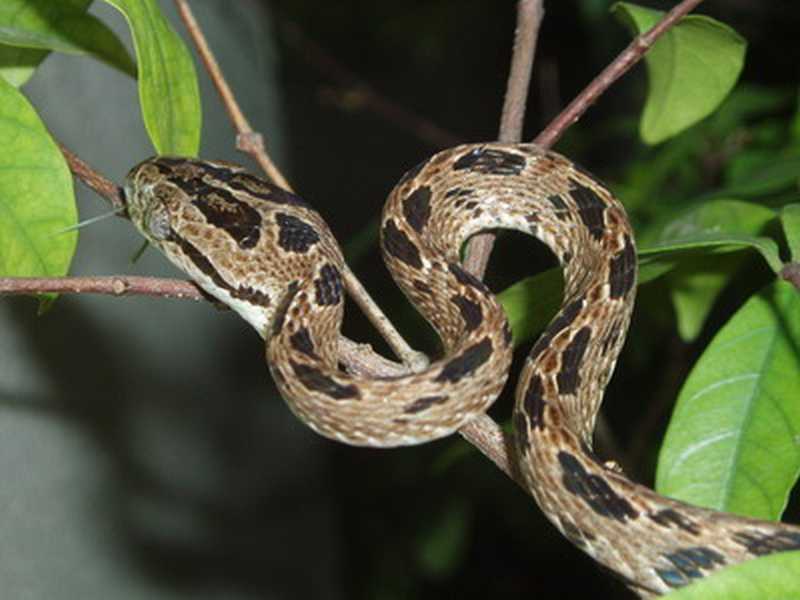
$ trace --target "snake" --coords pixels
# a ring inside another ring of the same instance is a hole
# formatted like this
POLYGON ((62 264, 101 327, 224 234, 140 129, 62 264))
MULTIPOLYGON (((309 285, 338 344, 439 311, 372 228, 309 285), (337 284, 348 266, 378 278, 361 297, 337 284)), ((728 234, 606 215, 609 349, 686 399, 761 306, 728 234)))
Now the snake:
POLYGON ((234 310, 264 338, 266 361, 277 388, 293 412, 318 434, 350 445, 389 448, 423 443, 447 436, 487 410, 506 385, 512 357, 512 333, 503 309, 485 284, 460 266, 463 243, 476 233, 509 228, 533 236, 547 245, 563 268, 563 303, 528 354, 518 380, 512 417, 514 458, 528 491, 550 521, 567 538, 641 597, 657 596, 703 578, 723 567, 775 552, 800 549, 800 528, 790 524, 770 522, 694 506, 662 495, 627 478, 616 464, 602 460, 593 452, 593 430, 603 396, 628 332, 637 286, 637 255, 633 231, 621 202, 600 181, 566 157, 535 145, 499 143, 465 144, 439 152, 407 172, 388 195, 380 221, 380 247, 388 269, 402 291, 441 338, 441 356, 421 368, 401 374, 371 377, 348 371, 339 356, 338 338, 344 311, 343 253, 322 217, 300 197, 227 162, 164 156, 144 160, 128 173, 124 187, 128 216, 145 238, 212 297, 234 310))

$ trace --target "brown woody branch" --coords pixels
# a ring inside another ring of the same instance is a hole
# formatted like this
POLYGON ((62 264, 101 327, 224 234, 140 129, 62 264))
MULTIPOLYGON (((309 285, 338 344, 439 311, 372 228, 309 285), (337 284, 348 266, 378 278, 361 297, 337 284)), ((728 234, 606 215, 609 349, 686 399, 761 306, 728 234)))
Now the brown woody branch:
POLYGON ((131 276, 92 276, 88 277, 26 278, 0 278, 0 295, 26 295, 48 293, 59 293, 98 294, 118 296, 137 295, 182 299, 201 300, 207 299, 193 283, 186 281, 149 277, 131 276))
POLYGON ((251 155, 257 162, 266 175, 278 186, 291 191, 291 186, 272 160, 265 149, 262 135, 254 131, 248 122, 222 72, 186 0, 175 0, 178 13, 184 24, 193 42, 211 80, 216 88, 234 126, 237 132, 237 148, 251 155))
MULTIPOLYGON (((532 67, 534 60, 539 30, 544 13, 543 0, 519 0, 517 8, 517 23, 507 86, 500 121, 498 140, 504 142, 516 142, 521 141, 532 67)), ((483 233, 470 239, 465 250, 465 268, 481 279, 484 275, 494 243, 495 235, 491 233, 483 233)))
POLYGON ((87 186, 109 202, 115 210, 124 210, 126 207, 125 200, 120 189, 116 184, 93 169, 89 165, 68 149, 62 144, 58 145, 73 175, 87 186))
POLYGON ((683 0, 665 15, 659 22, 646 32, 635 37, 625 50, 596 77, 544 130, 537 135, 533 142, 545 148, 549 148, 561 137, 568 127, 575 123, 592 104, 618 79, 643 57, 660 36, 664 34, 699 4, 703 0, 683 0))
MULTIPOLYGON (((500 141, 515 142, 521 140, 531 73, 540 26, 544 13, 542 0, 519 0, 517 7, 517 24, 509 74, 500 122, 498 137, 500 141)), ((527 489, 510 457, 515 455, 510 446, 513 442, 493 419, 484 414, 468 423, 459 430, 459 434, 478 449, 505 473, 523 488, 527 489)), ((488 233, 475 236, 467 243, 465 268, 481 278, 485 272, 494 243, 495 234, 488 233)))

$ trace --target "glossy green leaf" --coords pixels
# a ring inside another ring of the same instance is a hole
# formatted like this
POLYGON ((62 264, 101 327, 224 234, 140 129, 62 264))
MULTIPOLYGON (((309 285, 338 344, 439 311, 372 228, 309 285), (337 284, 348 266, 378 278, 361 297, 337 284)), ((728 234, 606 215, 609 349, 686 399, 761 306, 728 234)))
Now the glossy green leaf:
POLYGON ((694 583, 664 596, 665 600, 786 600, 800 598, 800 550, 769 555, 725 568, 694 583))
POLYGON ((639 264, 638 285, 644 284, 654 280, 668 273, 676 267, 679 263, 678 259, 653 260, 640 257, 639 264))
POLYGON ((15 87, 20 87, 26 83, 33 75, 36 69, 39 65, 49 53, 48 51, 31 49, 0 45, 0 77, 15 87))
MULTIPOLYGON (((562 301, 563 291, 563 280, 560 268, 553 268, 539 274, 522 279, 498 294, 498 298, 506 313, 513 333, 514 346, 527 341, 544 328, 553 317, 562 301)), ((674 268, 676 264, 666 260, 640 265, 638 280, 639 284, 646 283, 659 277, 674 268)))
POLYGON ((133 76, 137 75, 135 64, 122 43, 106 25, 86 12, 91 0, 60 0, 56 2, 49 0, 4 0, 0 5, 0 44, 42 50, 53 50, 66 53, 90 55, 133 76))
POLYGON ((139 69, 139 92, 145 126, 156 151, 160 154, 194 156, 198 153, 201 129, 201 109, 198 85, 193 62, 187 48, 163 16, 156 0, 104 0, 120 11, 126 17, 132 32, 139 69))
POLYGON ((73 232, 59 233, 62 229, 75 225, 77 217, 71 175, 61 153, 26 98, 11 85, 0 79, 0 139, 4 139, 4 147, 0 159, 0 272, 3 276, 61 276, 66 274, 75 249, 77 235, 73 232))
POLYGON ((782 263, 779 256, 778 246, 771 238, 754 235, 762 230, 766 223, 775 217, 775 213, 772 209, 756 204, 734 200, 719 199, 707 202, 692 209, 685 214, 667 224, 655 235, 650 236, 642 242, 641 256, 646 257, 704 248, 716 251, 731 251, 749 247, 759 251, 774 271, 779 271, 782 263))
POLYGON ((743 252, 723 254, 710 254, 692 257, 679 265, 668 277, 670 293, 676 316, 678 332, 682 340, 686 342, 694 341, 700 334, 708 316, 718 297, 747 257, 743 252))
MULTIPOLYGON (((650 244, 648 251, 667 248, 674 249, 676 244, 684 250, 697 243, 708 249, 708 241, 720 243, 717 249, 736 250, 742 246, 729 245, 732 235, 740 243, 749 239, 749 243, 769 254, 770 258, 776 265, 780 262, 777 246, 773 240, 756 236, 776 214, 772 209, 752 203, 730 200, 713 200, 692 208, 661 227, 657 233, 650 235, 656 241, 650 244)), ((682 262, 669 277, 671 294, 676 313, 679 333, 684 341, 694 340, 700 332, 715 301, 745 257, 739 254, 721 256, 717 253, 705 253, 682 262)))
POLYGON ((790 254, 790 259, 796 262, 800 262, 800 204, 791 204, 783 206, 780 217, 790 254))
POLYGON ((562 300, 563 286, 563 281, 560 269, 554 268, 522 280, 510 286, 497 296, 506 313, 512 330, 515 345, 530 339, 535 333, 543 329, 555 313, 562 300))
POLYGON ((776 281, 747 302, 719 332, 698 361, 681 390, 659 457, 656 486, 660 493, 706 507, 768 519, 778 519, 784 510, 789 494, 800 472, 800 405, 797 401, 800 387, 800 294, 788 283, 776 281))
MULTIPOLYGON (((0 76, 16 87, 21 87, 30 79, 38 66, 48 55, 50 51, 10 46, 0 44, 0 76)), ((85 12, 92 0, 69 0, 72 6, 82 8, 85 12)))
MULTIPOLYGON (((742 70, 747 42, 728 26, 708 17, 700 15, 689 15, 658 39, 645 57, 649 79, 649 89, 640 125, 640 135, 647 144, 655 144, 670 138, 707 116, 716 109, 732 89, 742 70)), ((646 32, 664 16, 662 12, 627 3, 620 2, 612 6, 612 12, 636 34, 646 32)))

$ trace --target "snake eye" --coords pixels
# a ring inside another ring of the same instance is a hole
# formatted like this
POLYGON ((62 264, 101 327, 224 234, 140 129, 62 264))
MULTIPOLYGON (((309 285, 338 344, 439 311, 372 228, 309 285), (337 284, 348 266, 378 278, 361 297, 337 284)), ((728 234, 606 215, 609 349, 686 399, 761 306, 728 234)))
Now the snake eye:
POLYGON ((157 241, 164 241, 170 236, 171 228, 169 214, 167 208, 162 204, 158 204, 151 207, 145 217, 145 226, 151 237, 157 241))

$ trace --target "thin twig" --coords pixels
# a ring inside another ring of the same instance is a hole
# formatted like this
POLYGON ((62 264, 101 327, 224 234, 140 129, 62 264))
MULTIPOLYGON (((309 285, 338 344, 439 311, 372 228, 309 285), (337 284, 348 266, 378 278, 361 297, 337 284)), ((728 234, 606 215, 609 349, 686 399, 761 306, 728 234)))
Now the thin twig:
MULTIPOLYGON (((526 104, 539 30, 544 13, 542 0, 519 0, 517 7, 517 24, 508 80, 500 122, 498 139, 502 141, 521 141, 526 104)), ((504 434, 499 425, 487 415, 482 415, 458 430, 459 434, 481 452, 524 489, 528 489, 510 457, 514 455, 511 446, 514 440, 504 434)), ((495 236, 489 232, 474 237, 467 243, 465 268, 481 278, 485 272, 494 243, 495 236)))
MULTIPOLYGON (((43 278, 8 277, 0 278, 0 296, 14 296, 52 293, 65 294, 96 294, 118 296, 145 296, 186 300, 205 301, 210 299, 195 284, 189 281, 153 277, 131 276, 93 276, 91 277, 65 277, 43 278)), ((408 368, 404 365, 387 359, 375 353, 371 346, 355 342, 344 336, 339 337, 339 354, 351 372, 364 376, 375 377, 397 376, 408 372, 408 368)))
POLYGON ((62 144, 58 145, 73 175, 103 198, 110 202, 113 208, 117 210, 122 210, 126 208, 125 200, 118 186, 93 169, 86 163, 62 144))
POLYGON ((197 300, 207 299, 193 283, 186 281, 151 277, 129 276, 91 276, 87 277, 26 278, 0 278, 0 295, 24 295, 48 293, 86 293, 118 296, 135 295, 197 300))
POLYGON ((251 155, 257 162, 266 175, 278 186, 291 191, 291 186, 272 160, 265 149, 262 135, 254 131, 245 117, 232 92, 208 44, 202 31, 198 25, 186 0, 175 0, 175 4, 182 20, 212 81, 218 92, 237 132, 237 148, 251 155))
POLYGON ((413 371, 418 371, 423 369, 430 363, 426 355, 411 348, 401 335, 397 331, 389 320, 383 313, 347 265, 343 272, 343 283, 350 293, 352 298, 389 345, 395 354, 413 371))
MULTIPOLYGON (((194 284, 186 281, 141 277, 112 276, 108 277, 62 278, 6 278, 0 288, 0 295, 51 293, 93 293, 117 295, 149 295, 176 298, 207 299, 194 284)), ((409 366, 405 369, 417 370, 428 363, 425 355, 414 351, 396 331, 347 267, 344 273, 344 284, 364 312, 397 354, 409 366)), ((115 184, 100 174, 64 146, 59 145, 75 177, 86 184, 116 207, 125 207, 125 200, 115 184)), ((364 345, 358 345, 352 342, 343 354, 344 362, 355 371, 366 373, 372 368, 375 373, 385 376, 387 359, 373 352, 371 363, 364 345), (356 354, 353 348, 359 349, 356 354)))
MULTIPOLYGON (((232 91, 228 85, 186 0, 174 0, 180 15, 193 41, 207 71, 219 94, 238 133, 238 147, 254 156, 266 174, 279 186, 291 191, 288 181, 282 175, 264 149, 260 135, 254 133, 239 106, 232 91)), ((376 304, 348 267, 345 271, 344 284, 350 295, 362 308, 370 321, 400 357, 411 360, 412 368, 428 360, 424 356, 410 348, 376 304)))
POLYGON ((504 433, 499 424, 486 414, 480 414, 459 429, 459 434, 490 460, 502 471, 525 491, 529 493, 526 485, 515 461, 509 459, 515 455, 512 447, 513 437, 504 433))
POLYGON ((517 9, 517 25, 509 75, 499 129, 498 140, 502 142, 516 142, 521 140, 532 69, 541 22, 544 16, 543 0, 520 0, 517 9))
POLYGON ((335 58, 321 46, 311 39, 295 24, 287 19, 282 19, 282 28, 286 42, 292 46, 298 56, 317 69, 320 73, 334 81, 343 89, 341 96, 347 99, 347 104, 368 109, 436 148, 443 148, 456 145, 462 140, 424 117, 413 112, 375 90, 373 86, 361 78, 335 58))
MULTIPOLYGON (((517 24, 508 80, 500 122, 498 140, 504 142, 519 142, 522 138, 523 124, 529 89, 531 73, 539 31, 544 12, 542 0, 519 0, 517 8, 517 24)), ((480 278, 484 275, 494 243, 495 235, 490 233, 483 233, 470 239, 465 250, 466 259, 464 263, 466 269, 480 278)))
POLYGON ((563 134, 567 128, 576 122, 583 114, 597 99, 603 93, 620 77, 642 58, 660 36, 664 34, 682 18, 698 5, 703 0, 684 0, 667 13, 656 25, 646 32, 635 37, 625 50, 596 77, 532 142, 545 148, 551 147, 563 134))

